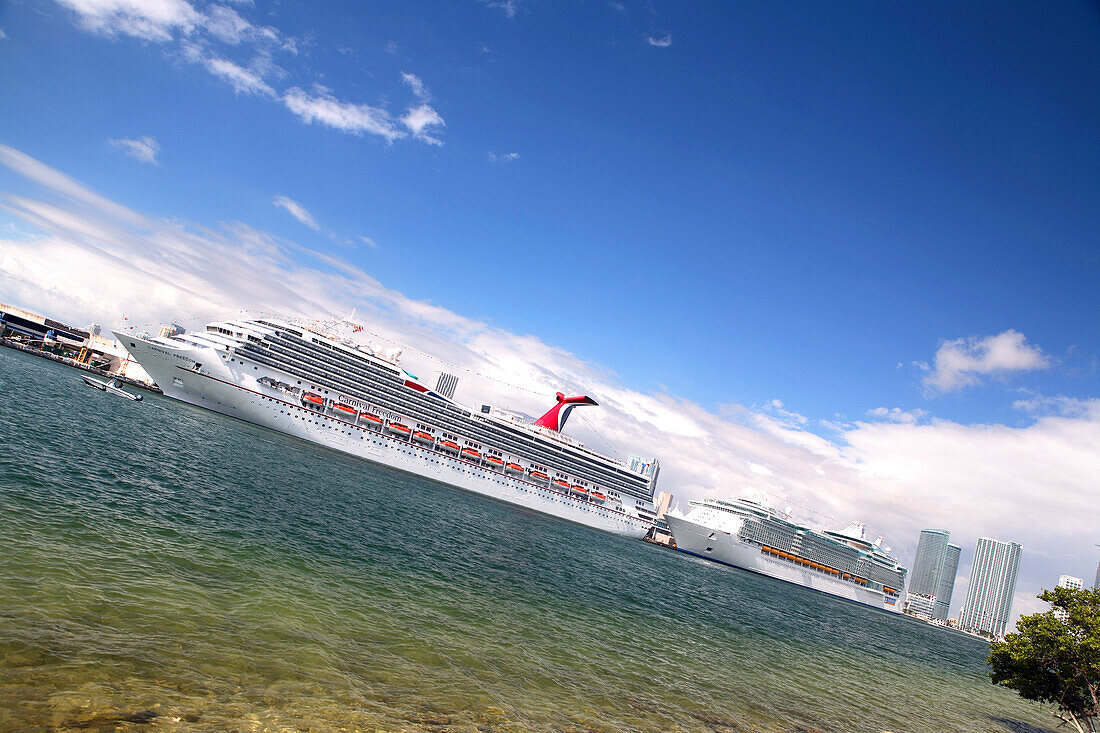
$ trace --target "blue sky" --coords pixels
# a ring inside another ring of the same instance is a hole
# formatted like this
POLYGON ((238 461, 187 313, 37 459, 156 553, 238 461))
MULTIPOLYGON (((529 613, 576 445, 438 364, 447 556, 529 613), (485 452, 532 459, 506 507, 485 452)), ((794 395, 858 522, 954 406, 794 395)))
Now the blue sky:
MULTIPOLYGON (((1087 420, 1100 394, 1100 141, 1100 13, 1084 3, 960 7, 956 4, 491 2, 304 3, 96 0, 28 0, 0 4, 0 143, 155 221, 215 229, 238 221, 282 243, 297 266, 332 271, 335 256, 403 297, 564 350, 637 393, 683 400, 719 416, 740 408, 846 446, 857 421, 1004 427, 1026 431, 1046 417, 1087 420)), ((15 205, 0 211, 12 236, 0 297, 53 304, 78 323, 140 308, 141 299, 57 298, 58 286, 25 287, 33 263, 15 267, 17 245, 43 224, 15 205)), ((9 167, 0 171, 0 191, 27 198, 50 186, 9 167)), ((150 309, 149 318, 186 317, 192 300, 178 298, 150 309)))

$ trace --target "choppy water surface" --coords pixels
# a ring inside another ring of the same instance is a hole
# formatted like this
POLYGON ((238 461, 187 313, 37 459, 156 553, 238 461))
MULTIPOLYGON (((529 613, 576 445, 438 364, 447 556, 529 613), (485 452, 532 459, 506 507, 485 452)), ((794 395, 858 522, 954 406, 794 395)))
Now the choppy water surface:
POLYGON ((530 513, 383 468, 156 396, 137 405, 83 386, 73 370, 0 348, 0 678, 0 730, 107 730, 710 731, 1033 731, 1049 724, 1048 713, 988 683, 982 642, 780 583, 530 513))

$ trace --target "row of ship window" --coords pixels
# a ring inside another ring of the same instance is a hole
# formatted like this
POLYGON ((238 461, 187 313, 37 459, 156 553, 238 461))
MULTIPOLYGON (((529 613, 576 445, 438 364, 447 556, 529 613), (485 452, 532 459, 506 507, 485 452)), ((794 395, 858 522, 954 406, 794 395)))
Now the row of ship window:
MULTIPOLYGON (((594 490, 592 492, 584 492, 585 502, 579 502, 584 511, 590 511, 585 504, 588 500, 597 503, 604 503, 605 495, 594 490)), ((295 409, 311 414, 316 414, 321 409, 311 404, 304 407, 295 407, 295 409)), ((570 489, 575 490, 581 486, 586 486, 587 482, 579 482, 570 486, 563 486, 566 490, 570 489)), ((264 395, 260 395, 261 400, 276 402, 283 402, 281 401, 276 401, 275 398, 264 395)), ((568 499, 576 501, 576 497, 564 492, 556 491, 552 493, 561 493, 568 499)), ((382 429, 381 425, 372 425, 365 426, 356 426, 365 431, 369 426, 379 430, 382 429)), ((541 467, 532 465, 531 470, 536 472, 540 470, 544 471, 548 470, 541 467)), ((415 453, 409 450, 401 449, 401 452, 411 455, 415 455, 415 453)), ((316 425, 323 425, 323 427, 330 428, 331 426, 322 424, 319 419, 316 425)), ((453 470, 459 471, 463 470, 461 467, 451 466, 453 470)), ((335 419, 325 415, 323 413, 319 416, 329 419, 335 419)), ((385 445, 381 442, 371 439, 377 445, 385 445)), ((536 486, 541 491, 549 491, 541 486, 536 486)), ((558 472, 559 477, 565 478, 565 474, 558 472)), ((532 474, 530 478, 534 479, 538 479, 537 475, 532 474)), ((348 431, 340 430, 346 435, 351 435, 348 431)), ((498 483, 504 485, 504 481, 494 480, 498 483)), ((546 475, 546 479, 542 480, 549 482, 549 475, 546 475)), ((518 464, 510 464, 510 466, 515 466, 519 469, 518 464)), ((439 463, 439 460, 430 460, 434 463, 439 463)), ((316 386, 310 385, 311 389, 317 389, 316 386)), ((612 492, 610 492, 617 500, 617 495, 612 492)), ((290 414, 283 411, 278 411, 284 414, 290 414)), ((305 419, 307 418, 296 416, 300 419, 305 419)), ((310 423, 313 423, 313 420, 306 420, 310 423)), ((476 457, 480 458, 480 454, 476 457)), ((465 460, 469 460, 468 456, 465 460)), ((483 468, 479 466, 476 468, 483 468)), ((521 489, 528 490, 521 487, 521 489)))
MULTIPOLYGON (((249 353, 249 358, 254 358, 262 363, 267 363, 272 367, 281 369, 304 376, 306 375, 292 365, 284 364, 270 363, 271 360, 263 358, 262 356, 249 353), (255 357, 260 356, 260 358, 255 357)), ((411 396, 424 398, 418 393, 413 393, 411 396)), ((338 388, 335 383, 336 379, 334 378, 334 382, 331 386, 334 388, 338 388)), ((352 390, 347 390, 346 388, 342 391, 350 391, 356 393, 352 390)), ((317 361, 311 358, 310 361, 317 361)), ((630 494, 635 492, 626 492, 630 494)), ((330 374, 330 377, 335 377, 330 374)), ((436 407, 434 404, 432 407, 436 407)))

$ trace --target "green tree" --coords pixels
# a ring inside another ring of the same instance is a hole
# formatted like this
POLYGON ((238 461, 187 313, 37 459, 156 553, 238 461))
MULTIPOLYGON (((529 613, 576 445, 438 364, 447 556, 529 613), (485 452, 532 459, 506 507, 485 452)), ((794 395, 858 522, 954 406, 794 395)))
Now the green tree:
POLYGON ((1023 698, 1056 705, 1056 717, 1074 726, 1079 733, 1095 732, 1100 724, 1100 596, 1100 591, 1078 590, 1058 588, 1052 591, 1044 591, 1038 598, 1053 604, 1052 610, 1023 617, 1017 622, 1017 631, 1006 636, 1004 640, 992 642, 989 660, 992 682, 1016 690, 1023 698), (1054 608, 1066 611, 1067 620, 1063 621, 1055 615, 1054 608))

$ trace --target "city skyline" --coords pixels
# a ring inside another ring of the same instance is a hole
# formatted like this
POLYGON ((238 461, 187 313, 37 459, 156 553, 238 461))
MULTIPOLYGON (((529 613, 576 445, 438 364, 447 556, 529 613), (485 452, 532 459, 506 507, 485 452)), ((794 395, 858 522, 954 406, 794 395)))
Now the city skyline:
MULTIPOLYGON (((599 450, 661 458, 663 487, 686 499, 756 491, 814 526, 840 528, 857 519, 909 558, 921 527, 951 527, 964 549, 981 536, 1012 537, 1026 546, 1015 610, 1040 610, 1035 594, 1063 570, 1091 576, 1096 463, 1100 456, 1100 330, 1095 323, 1100 152, 1091 124, 1100 109, 1100 77, 1090 16, 1082 9, 1019 4, 1005 14, 974 8, 759 8, 630 4, 408 3, 393 6, 226 4, 172 0, 152 9, 97 0, 35 1, 0 7, 0 73, 7 103, 0 124, 0 299, 74 324, 147 324, 229 314, 239 307, 321 319, 359 313, 375 344, 404 347, 410 369, 457 375, 456 398, 536 412, 557 389, 593 394, 601 404, 567 429, 599 450)), ((968 581, 970 556, 963 552, 958 580, 968 581)))

